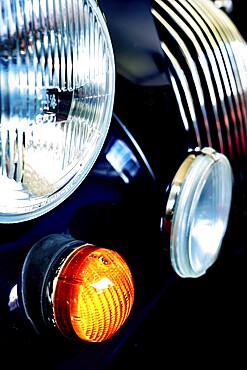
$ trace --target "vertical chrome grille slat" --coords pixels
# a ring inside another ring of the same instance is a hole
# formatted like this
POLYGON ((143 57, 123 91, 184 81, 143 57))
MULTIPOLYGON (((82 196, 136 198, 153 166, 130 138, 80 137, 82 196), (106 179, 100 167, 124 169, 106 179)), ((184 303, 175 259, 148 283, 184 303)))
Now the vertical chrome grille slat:
MULTIPOLYGON (((231 43, 235 42, 236 38, 241 41, 241 47, 243 42, 243 41, 240 35, 235 33, 234 31, 235 37, 234 39, 229 33, 228 29, 223 29, 216 18, 215 13, 212 9, 204 8, 202 6, 202 2, 197 0, 188 0, 199 12, 203 10, 206 16, 204 20, 207 25, 212 32, 216 40, 218 46, 222 55, 223 61, 226 67, 226 71, 228 76, 233 98, 232 99, 235 107, 236 113, 236 117, 232 104, 230 107, 231 117, 235 123, 236 118, 240 123, 240 138, 242 145, 243 150, 245 155, 247 154, 246 139, 247 135, 246 127, 247 123, 246 106, 246 102, 244 98, 246 94, 242 85, 239 73, 239 67, 235 61, 234 52, 231 47, 231 43)), ((229 92, 230 91, 226 90, 227 96, 229 96, 229 92)), ((247 82, 247 76, 245 72, 246 80, 247 82)), ((227 18, 227 26, 229 22, 227 18)), ((247 61, 247 54, 246 59, 247 61)))
POLYGON ((190 70, 190 72, 192 76, 195 87, 198 93, 198 97, 203 117, 205 127, 207 134, 207 138, 210 146, 212 146, 211 136, 208 121, 207 113, 205 107, 205 100, 203 90, 196 66, 194 61, 190 54, 190 53, 183 40, 179 35, 170 25, 170 24, 163 19, 156 10, 153 9, 153 14, 158 21, 164 26, 165 26, 167 30, 170 34, 172 38, 176 41, 179 46, 181 53, 185 59, 186 62, 190 70))
MULTIPOLYGON (((201 17, 188 2, 183 2, 183 4, 186 9, 193 17, 196 21, 200 28, 192 24, 192 28, 194 28, 195 32, 201 40, 204 45, 206 51, 212 66, 213 74, 216 81, 216 85, 218 92, 221 104, 224 120, 225 125, 227 129, 227 137, 230 147, 232 147, 231 137, 230 130, 230 125, 228 117, 227 110, 231 115, 231 117, 234 124, 234 133, 236 145, 236 150, 240 156, 240 134, 238 131, 237 122, 235 112, 233 108, 233 95, 232 91, 230 84, 230 80, 233 84, 232 77, 232 71, 226 69, 219 45, 216 41, 217 32, 210 27, 209 23, 207 23, 201 17), (227 101, 227 105, 230 106, 228 110, 225 103, 225 96, 227 101), (223 93, 225 88, 225 94, 223 93)), ((230 155, 233 156, 233 152, 231 149, 230 155)), ((235 90, 234 86, 232 86, 235 90)))
MULTIPOLYGON (((172 1, 172 4, 183 18, 186 19, 186 16, 190 15, 189 23, 191 27, 186 27, 185 31, 187 29, 191 29, 191 35, 193 35, 193 40, 196 40, 195 47, 198 53, 203 53, 207 58, 205 57, 210 66, 212 70, 212 73, 206 70, 206 78, 209 77, 209 72, 211 75, 211 79, 215 81, 219 99, 219 104, 215 106, 216 121, 219 115, 218 110, 221 109, 223 119, 225 126, 228 145, 229 153, 231 157, 233 156, 232 139, 231 141, 230 127, 228 118, 227 111, 224 99, 224 92, 221 80, 222 81, 219 70, 220 70, 220 66, 218 64, 221 60, 221 56, 218 52, 218 56, 217 54, 218 48, 215 44, 213 47, 209 43, 212 42, 212 37, 210 41, 210 34, 206 28, 202 18, 200 18, 198 14, 194 10, 188 3, 183 1, 184 8, 177 2, 172 1), (208 40, 205 38, 203 31, 207 34, 208 40)), ((239 146, 239 139, 238 134, 235 129, 235 136, 237 143, 237 149, 239 146)), ((226 76, 225 76, 224 84, 228 84, 228 80, 226 76)), ((223 145, 222 146, 221 150, 224 150, 223 145)), ((213 96, 214 92, 212 92, 211 97, 213 96)), ((223 67, 224 72, 224 65, 220 65, 223 67)), ((171 3, 171 0, 168 1, 171 3)))
MULTIPOLYGON (((216 125, 219 142, 220 151, 225 152, 223 140, 222 135, 220 128, 218 108, 217 104, 217 100, 214 87, 212 83, 211 74, 209 69, 207 60, 203 51, 194 33, 183 20, 183 19, 174 12, 170 7, 165 4, 160 0, 155 0, 169 15, 176 23, 180 28, 183 33, 192 41, 195 49, 196 55, 196 63, 198 60, 198 66, 195 62, 196 69, 198 70, 199 65, 203 71, 205 76, 205 80, 212 105, 213 112, 216 125)), ((176 41, 180 43, 181 48, 181 38, 176 37, 176 41)), ((194 59, 190 51, 189 51, 191 58, 194 59)), ((229 143, 230 147, 229 149, 231 153, 231 143, 229 143)), ((194 22, 192 18, 190 18, 190 22, 194 22)), ((176 2, 172 2, 176 5, 176 2)))
POLYGON ((224 153, 234 160, 238 158, 246 159, 247 153, 247 55, 246 44, 241 35, 225 13, 221 10, 217 9, 211 0, 151 0, 152 11, 160 38, 162 48, 168 59, 169 72, 184 124, 192 127, 198 144, 213 146, 216 149, 224 153))
MULTIPOLYGON (((199 130, 196 119, 196 115, 193 104, 193 101, 186 77, 185 76, 183 70, 173 55, 166 46, 164 42, 161 42, 161 46, 167 56, 170 60, 178 78, 181 84, 187 104, 189 113, 190 113, 190 118, 195 130, 197 144, 200 148, 202 145, 199 130)), ((177 98, 185 128, 188 130, 189 126, 187 118, 184 107, 182 104, 181 98, 179 95, 179 91, 176 80, 171 70, 169 70, 173 87, 177 98)))
MULTIPOLYGON (((240 98, 240 103, 239 107, 241 110, 243 117, 244 124, 243 125, 245 129, 244 131, 245 141, 246 143, 247 133, 247 71, 247 54, 246 45, 242 37, 238 31, 226 15, 222 11, 219 15, 222 23, 225 27, 219 27, 226 36, 227 40, 226 45, 230 60, 235 67, 234 70, 234 75, 238 83, 238 90, 240 98)), ((215 18, 214 10, 211 6, 213 4, 210 4, 210 10, 214 18, 215 18)))

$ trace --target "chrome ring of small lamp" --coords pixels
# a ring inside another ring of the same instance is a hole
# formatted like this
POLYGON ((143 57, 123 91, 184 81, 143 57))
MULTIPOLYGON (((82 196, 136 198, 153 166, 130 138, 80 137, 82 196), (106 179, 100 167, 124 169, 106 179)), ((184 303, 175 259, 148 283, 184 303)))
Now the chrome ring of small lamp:
POLYGON ((225 155, 220 153, 209 147, 206 147, 200 150, 191 151, 179 168, 172 182, 166 208, 165 216, 162 221, 162 227, 163 231, 168 229, 170 233, 170 256, 172 267, 179 276, 186 278, 195 278, 204 274, 211 265, 215 262, 218 257, 223 239, 227 228, 228 221, 231 205, 233 180, 231 164, 225 155))

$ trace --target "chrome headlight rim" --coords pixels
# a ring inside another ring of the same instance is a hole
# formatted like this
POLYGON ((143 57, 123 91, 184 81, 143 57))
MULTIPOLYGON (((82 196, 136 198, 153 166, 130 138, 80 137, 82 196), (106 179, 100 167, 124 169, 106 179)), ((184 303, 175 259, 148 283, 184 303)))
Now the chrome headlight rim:
POLYGON ((173 269, 180 277, 187 278, 196 278, 204 275, 209 267, 217 260, 227 227, 231 206, 233 179, 232 169, 229 161, 225 155, 220 153, 209 147, 191 152, 182 164, 172 182, 171 188, 167 203, 165 221, 169 221, 170 225, 170 258, 173 269), (216 213, 216 208, 220 211, 216 213))

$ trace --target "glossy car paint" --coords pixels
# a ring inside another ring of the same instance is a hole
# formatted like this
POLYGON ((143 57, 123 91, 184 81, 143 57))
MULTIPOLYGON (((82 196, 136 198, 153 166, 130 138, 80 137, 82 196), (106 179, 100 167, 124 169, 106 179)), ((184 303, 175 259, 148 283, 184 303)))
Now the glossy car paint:
MULTIPOLYGON (((169 311, 174 309, 164 297, 170 297, 173 286, 182 285, 189 295, 191 285, 204 285, 206 277, 195 282, 180 282, 171 267, 169 257, 169 242, 160 231, 160 219, 164 214, 170 184, 177 169, 187 154, 189 148, 197 146, 194 132, 184 128, 174 94, 167 68, 168 63, 160 45, 158 32, 151 13, 149 0, 135 1, 100 0, 100 5, 108 23, 115 53, 117 73, 116 80, 116 95, 111 127, 102 151, 91 172, 83 183, 68 199, 55 209, 47 214, 34 220, 14 225, 0 225, 0 303, 1 315, 0 320, 1 368, 8 370, 20 366, 30 369, 36 366, 58 369, 100 369, 106 367, 116 353, 144 320, 146 316, 161 299, 168 308, 164 314, 168 322, 170 316, 169 311), (53 338, 37 336, 21 312, 17 310, 10 312, 8 306, 9 292, 18 281, 24 259, 28 251, 35 242, 44 236, 53 233, 67 233, 78 239, 115 249, 123 255, 128 263, 134 276, 136 295, 134 307, 129 318, 121 329, 110 339, 103 343, 69 342, 61 338, 54 342, 53 338), (119 155, 123 165, 118 173, 109 159, 109 154, 116 143, 122 143, 124 149, 119 155)), ((241 157, 240 169, 236 161, 234 199, 228 230, 222 250, 222 258, 209 273, 209 280, 214 281, 215 275, 221 271, 221 263, 245 251, 244 232, 246 225, 246 157, 241 157)), ((174 328, 176 333, 171 336, 175 341, 179 332, 179 318, 174 328)))

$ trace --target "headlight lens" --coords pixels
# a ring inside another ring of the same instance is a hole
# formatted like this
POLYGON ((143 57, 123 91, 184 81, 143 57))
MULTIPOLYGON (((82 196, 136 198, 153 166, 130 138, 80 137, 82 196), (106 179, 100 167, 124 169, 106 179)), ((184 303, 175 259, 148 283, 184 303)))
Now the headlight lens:
POLYGON ((172 265, 177 274, 183 277, 198 277, 204 274, 209 267, 214 263, 218 256, 222 242, 227 226, 231 204, 233 179, 231 167, 227 158, 222 154, 218 153, 211 148, 204 148, 198 156, 190 155, 181 166, 173 181, 170 194, 167 205, 167 218, 172 217, 171 224, 170 246, 171 260, 172 265))
POLYGON ((113 107, 115 83, 115 70, 113 50, 105 20, 94 0, 56 0, 52 1, 32 0, 1 1, 0 32, 0 108, 1 115, 0 124, 0 222, 18 222, 42 215, 60 203, 70 195, 83 180, 92 167, 101 149, 108 131, 113 107))

